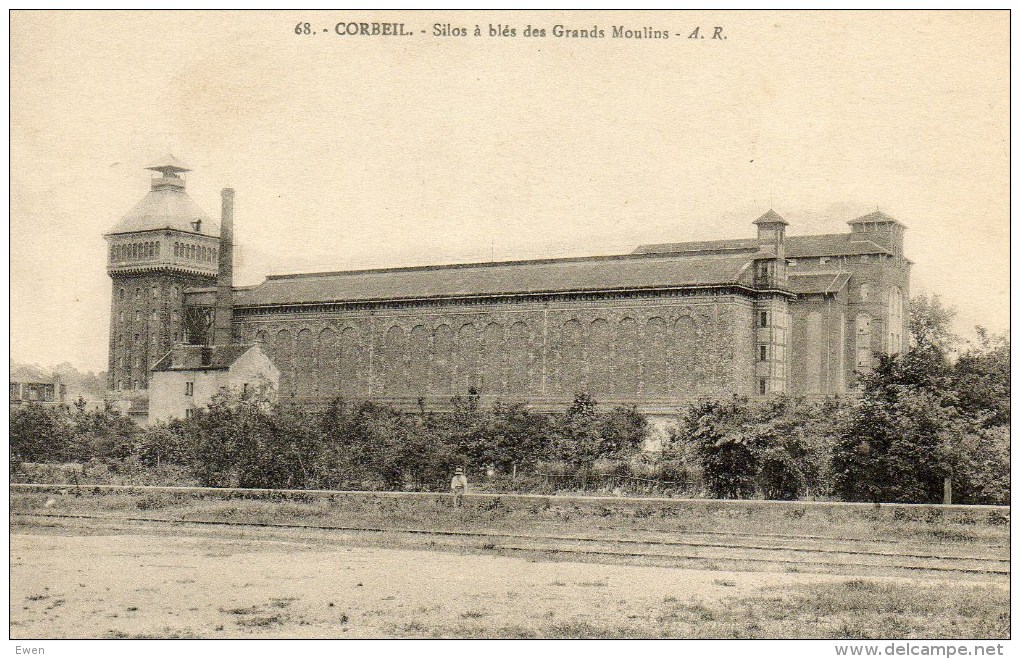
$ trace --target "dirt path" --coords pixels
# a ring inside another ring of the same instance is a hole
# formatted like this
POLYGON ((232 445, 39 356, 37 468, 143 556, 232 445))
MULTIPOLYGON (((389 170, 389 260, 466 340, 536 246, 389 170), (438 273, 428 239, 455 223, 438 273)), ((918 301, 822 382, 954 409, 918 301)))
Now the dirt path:
POLYGON ((694 609, 805 584, 844 582, 846 577, 815 574, 724 572, 655 567, 531 561, 523 558, 381 548, 310 545, 299 542, 150 535, 106 535, 38 534, 17 532, 12 535, 11 638, 72 638, 133 636, 225 638, 268 637, 350 638, 471 634, 484 627, 495 635, 519 635, 533 629, 614 629, 652 622, 666 602, 694 609))

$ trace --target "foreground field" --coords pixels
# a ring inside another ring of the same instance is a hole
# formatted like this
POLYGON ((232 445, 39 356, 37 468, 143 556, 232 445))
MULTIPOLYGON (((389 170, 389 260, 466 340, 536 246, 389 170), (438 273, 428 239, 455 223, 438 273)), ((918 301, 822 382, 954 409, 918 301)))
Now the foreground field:
POLYGON ((112 637, 419 637, 970 638, 1003 638, 1009 635, 1009 509, 783 505, 765 502, 597 501, 550 497, 468 497, 463 509, 454 509, 448 497, 349 493, 339 495, 106 489, 77 491, 12 486, 11 638, 112 637))
POLYGON ((846 638, 892 637, 1001 638, 1009 635, 1008 588, 1003 584, 960 582, 925 583, 901 578, 849 579, 832 575, 684 570, 658 567, 536 561, 510 557, 363 547, 325 547, 292 541, 139 535, 78 535, 17 532, 12 536, 11 638, 180 637, 229 638, 511 637, 846 638))

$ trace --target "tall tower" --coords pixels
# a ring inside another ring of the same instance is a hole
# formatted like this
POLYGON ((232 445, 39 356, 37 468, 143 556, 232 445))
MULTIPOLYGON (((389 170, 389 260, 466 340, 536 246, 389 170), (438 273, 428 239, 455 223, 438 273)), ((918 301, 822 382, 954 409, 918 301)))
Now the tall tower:
POLYGON ((150 192, 105 235, 109 245, 107 270, 113 285, 109 346, 108 389, 122 392, 147 390, 150 368, 177 343, 186 340, 183 295, 186 288, 212 286, 216 282, 219 254, 219 228, 186 193, 184 176, 190 169, 171 155, 146 168, 153 172, 150 192))
POLYGON ((755 285, 760 291, 754 304, 753 315, 754 337, 755 381, 753 390, 759 395, 786 392, 790 374, 788 349, 791 323, 789 309, 789 297, 782 292, 788 288, 787 269, 785 255, 785 230, 789 223, 772 209, 753 222, 757 227, 759 250, 755 263, 755 285))

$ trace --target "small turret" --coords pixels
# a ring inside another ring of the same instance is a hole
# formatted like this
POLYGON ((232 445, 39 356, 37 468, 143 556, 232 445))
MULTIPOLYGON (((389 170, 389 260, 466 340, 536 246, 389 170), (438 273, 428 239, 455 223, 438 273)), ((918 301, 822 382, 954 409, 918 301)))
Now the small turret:
POLYGON ((903 257, 903 237, 906 226, 890 216, 880 211, 876 211, 849 221, 852 237, 870 240, 889 249, 897 256, 903 257))
POLYGON ((777 213, 771 209, 752 223, 758 227, 758 239, 762 241, 769 241, 775 246, 777 257, 782 258, 786 255, 784 254, 785 246, 785 228, 789 223, 777 213))
POLYGON ((770 210, 753 222, 757 227, 761 258, 756 263, 756 270, 755 277, 757 285, 769 288, 785 288, 787 280, 785 253, 785 228, 789 223, 771 208, 770 210))

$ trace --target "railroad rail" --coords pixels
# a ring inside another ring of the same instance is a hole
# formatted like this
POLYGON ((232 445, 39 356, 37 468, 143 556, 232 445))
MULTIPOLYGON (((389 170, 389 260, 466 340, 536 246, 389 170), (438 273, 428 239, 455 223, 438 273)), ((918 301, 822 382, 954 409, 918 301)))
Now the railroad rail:
MULTIPOLYGON (((984 556, 906 552, 875 551, 841 548, 713 542, 701 542, 679 539, 652 539, 509 533, 493 530, 453 530, 410 528, 190 519, 180 519, 119 515, 12 512, 12 519, 64 522, 86 522, 94 530, 96 521, 109 526, 125 525, 191 526, 211 528, 250 528, 274 531, 311 531, 335 534, 387 534, 485 542, 468 547, 481 550, 582 557, 605 557, 619 559, 642 559, 687 564, 694 562, 776 565, 814 569, 825 568, 883 570, 999 576, 1009 576, 1009 559, 984 556), (686 553, 666 551, 662 548, 687 549, 686 553)), ((464 546, 451 543, 448 547, 464 546)))

